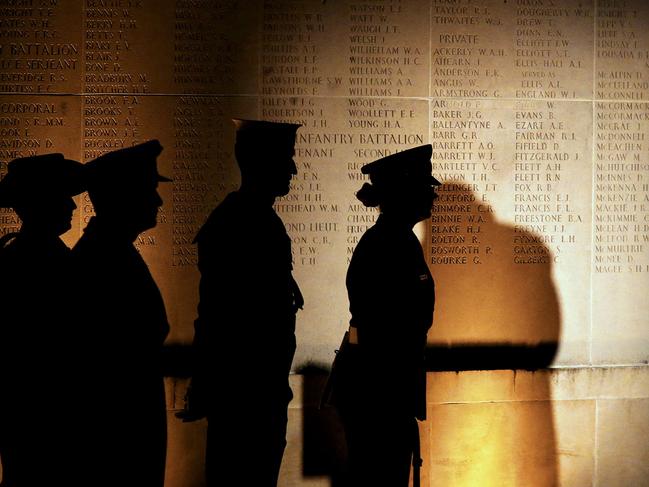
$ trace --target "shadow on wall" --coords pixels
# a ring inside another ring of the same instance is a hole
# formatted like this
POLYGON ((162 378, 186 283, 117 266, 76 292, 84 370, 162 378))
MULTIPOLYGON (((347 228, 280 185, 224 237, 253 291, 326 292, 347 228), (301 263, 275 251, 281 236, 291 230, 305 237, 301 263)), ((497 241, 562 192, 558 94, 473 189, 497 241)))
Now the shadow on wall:
POLYGON ((480 196, 465 189, 466 184, 446 183, 441 188, 434 212, 426 250, 436 284, 436 307, 433 327, 429 333, 428 363, 430 370, 468 370, 521 369, 534 370, 550 366, 558 349, 561 319, 558 298, 552 278, 553 253, 546 243, 550 236, 530 232, 524 225, 512 226, 499 223, 489 204, 481 200, 480 196))
MULTIPOLYGON (((428 336, 427 361, 430 370, 442 371, 516 369, 535 370, 550 366, 558 349, 561 321, 559 302, 552 277, 552 265, 557 251, 549 236, 531 232, 529 227, 505 225, 498 221, 491 207, 469 189, 471 185, 448 183, 442 186, 430 228, 427 252, 436 284, 436 306, 434 324, 428 336)), ((428 418, 426 429, 429 433, 428 465, 424 466, 431 485, 471 486, 479 479, 483 487, 525 485, 530 487, 558 485, 559 474, 550 385, 546 374, 536 374, 533 383, 535 401, 516 401, 516 374, 509 391, 490 390, 493 373, 477 384, 468 382, 470 390, 444 391, 428 383, 428 418)))

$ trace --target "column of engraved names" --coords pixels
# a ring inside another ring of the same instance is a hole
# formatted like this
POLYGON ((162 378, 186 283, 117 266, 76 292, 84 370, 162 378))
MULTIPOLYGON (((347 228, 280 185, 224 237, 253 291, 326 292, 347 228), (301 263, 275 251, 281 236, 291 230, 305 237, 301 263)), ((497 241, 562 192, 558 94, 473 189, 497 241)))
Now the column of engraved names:
POLYGON ((426 95, 428 87, 428 37, 427 33, 428 25, 426 17, 421 15, 421 7, 396 0, 384 0, 372 2, 350 1, 349 6, 349 32, 347 92, 351 96, 403 96, 426 95))
MULTIPOLYGON (((361 172, 361 166, 392 153, 389 149, 376 147, 360 147, 358 130, 375 130, 381 126, 382 122, 394 117, 394 110, 388 107, 388 102, 384 100, 365 98, 351 98, 346 100, 346 132, 353 132, 349 135, 353 148, 353 157, 350 157, 346 163, 346 169, 345 180, 350 184, 351 194, 357 192, 365 182, 369 182, 369 178, 361 172)), ((346 236, 346 248, 345 255, 349 264, 355 248, 363 234, 374 224, 378 216, 378 211, 374 208, 365 207, 358 199, 354 198, 346 202, 345 230, 346 236)))
POLYGON ((581 0, 570 0, 556 3, 533 0, 516 0, 515 17, 516 24, 514 60, 515 72, 518 78, 515 94, 516 98, 545 98, 549 99, 590 98, 592 91, 592 36, 593 12, 589 5, 585 5, 581 0))
POLYGON ((174 129, 173 148, 168 149, 173 151, 172 166, 172 203, 171 212, 172 234, 172 266, 177 267, 197 265, 197 253, 193 240, 198 230, 210 212, 225 195, 236 188, 236 170, 234 166, 232 150, 223 139, 225 134, 230 133, 232 123, 226 115, 227 110, 219 98, 208 96, 195 96, 187 95, 176 98, 173 109, 173 121, 174 129))
POLYGON ((508 14, 501 4, 494 2, 477 5, 469 0, 450 2, 443 0, 431 0, 431 69, 430 96, 435 97, 462 97, 481 98, 510 96, 502 82, 506 74, 508 53, 505 47, 509 41, 506 37, 502 38, 508 14))
POLYGON ((320 65, 319 43, 324 41, 325 27, 323 15, 317 12, 318 4, 301 0, 289 0, 285 1, 265 0, 263 4, 261 61, 262 85, 262 95, 279 95, 302 96, 320 94, 320 88, 327 82, 320 65))
POLYGON ((500 188, 498 180, 502 150, 502 133, 508 128, 494 116, 493 109, 487 102, 477 100, 433 99, 431 103, 431 137, 433 174, 443 183, 438 191, 439 197, 435 203, 432 218, 430 255, 432 264, 468 265, 479 264, 490 255, 492 249, 484 240, 489 230, 487 225, 493 211, 491 199, 500 188))
POLYGON ((619 102, 596 102, 596 137, 594 231, 594 272, 599 273, 626 273, 649 272, 649 261, 646 250, 649 243, 649 161, 646 134, 649 127, 649 106, 645 103, 621 101, 619 102))
POLYGON ((86 161, 97 157, 109 151, 127 147, 138 141, 141 136, 140 121, 138 114, 141 105, 147 102, 137 94, 148 92, 148 75, 141 70, 130 72, 125 67, 134 64, 139 67, 145 61, 139 57, 133 43, 140 44, 146 41, 137 38, 141 24, 139 19, 145 11, 143 3, 135 0, 102 2, 95 0, 87 0, 84 4, 84 33, 83 91, 88 95, 83 97, 83 157, 86 161))
POLYGON ((6 2, 0 3, 0 92, 11 93, 49 93, 77 91, 79 87, 80 32, 78 27, 80 12, 76 12, 70 1, 42 1, 6 2))
POLYGON ((410 100, 393 100, 373 98, 346 98, 345 103, 345 114, 346 130, 351 138, 350 142, 353 149, 346 164, 347 173, 343 176, 349 183, 348 198, 345 202, 346 209, 345 220, 346 255, 348 263, 355 247, 365 231, 375 223, 378 213, 375 208, 366 208, 354 195, 367 179, 361 172, 362 166, 375 160, 428 142, 425 135, 427 120, 427 103, 410 100))
POLYGON ((136 39, 142 21, 138 18, 146 14, 141 1, 119 1, 101 2, 94 0, 87 0, 84 11, 84 38, 83 89, 85 93, 105 93, 114 94, 137 93, 147 93, 149 89, 148 75, 141 69, 126 70, 124 66, 133 63, 140 69, 145 59, 136 58, 138 52, 133 49, 133 43, 151 42, 144 39, 136 39))
POLYGON ((625 100, 649 100, 649 41, 646 28, 649 17, 649 5, 641 0, 598 0, 596 28, 596 91, 595 95, 597 99, 625 100))
POLYGON ((256 92, 256 72, 258 68, 258 59, 250 51, 249 45, 254 45, 258 32, 257 19, 253 16, 262 2, 229 0, 176 0, 174 5, 173 56, 173 86, 182 93, 211 93, 256 92), (246 22, 239 22, 237 17, 246 11, 246 22))
POLYGON ((566 253, 571 247, 578 248, 577 236, 584 224, 584 218, 576 209, 575 199, 579 199, 579 192, 572 190, 584 175, 577 170, 585 156, 574 151, 574 146, 585 135, 570 127, 572 121, 568 114, 560 114, 554 102, 521 102, 516 102, 514 115, 515 133, 515 143, 513 156, 514 206, 514 227, 513 248, 514 262, 518 264, 546 264, 559 261, 561 252, 566 253))
POLYGON ((115 95, 99 94, 82 96, 83 152, 83 159, 87 161, 94 159, 108 152, 130 146, 131 142, 141 137, 140 122, 138 115, 138 107, 143 100, 139 97, 134 95, 115 95))
MULTIPOLYGON (((138 21, 133 18, 136 10, 141 9, 139 2, 129 2, 125 5, 120 2, 101 2, 89 0, 84 3, 83 20, 83 68, 82 91, 87 94, 82 100, 82 155, 84 161, 92 160, 108 152, 131 146, 141 136, 138 109, 142 100, 132 93, 147 92, 146 83, 139 83, 138 80, 146 81, 146 75, 124 72, 123 63, 133 56, 129 40, 130 34, 137 31, 138 21)), ((95 212, 86 194, 82 212, 83 222, 87 222, 95 212)))
POLYGON ((328 125, 328 120, 333 118, 335 108, 329 100, 307 97, 296 97, 288 98, 261 98, 261 119, 303 124, 297 131, 294 159, 299 172, 292 179, 290 193, 276 200, 275 209, 282 218, 293 241, 293 249, 294 261, 297 266, 310 267, 317 266, 322 252, 330 249, 340 228, 341 207, 335 195, 336 181, 336 163, 340 158, 340 151, 351 142, 349 136, 328 125))
MULTIPOLYGON (((131 72, 125 68, 131 65, 140 66, 145 61, 139 58, 133 47, 134 39, 138 43, 137 36, 140 26, 139 18, 145 10, 141 1, 116 1, 102 2, 94 0, 89 0, 84 3, 83 20, 83 70, 82 89, 85 94, 82 101, 83 149, 83 160, 89 161, 111 151, 125 148, 142 141, 143 134, 139 113, 146 100, 138 95, 148 92, 148 77, 143 71, 131 72)), ((86 194, 82 220, 86 223, 95 212, 86 194)), ((154 243, 155 238, 151 237, 150 243, 154 243)))

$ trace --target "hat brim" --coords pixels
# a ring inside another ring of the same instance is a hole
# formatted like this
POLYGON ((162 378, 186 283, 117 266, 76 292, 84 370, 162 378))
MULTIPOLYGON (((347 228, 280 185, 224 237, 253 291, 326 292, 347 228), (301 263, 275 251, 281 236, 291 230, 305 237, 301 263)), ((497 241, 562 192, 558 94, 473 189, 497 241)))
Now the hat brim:
POLYGON ((29 173, 18 174, 10 172, 0 181, 0 208, 13 208, 18 204, 23 205, 32 202, 38 205, 45 203, 49 200, 64 197, 74 197, 86 191, 87 184, 82 171, 82 166, 78 161, 60 158, 50 163, 56 165, 57 171, 49 174, 29 173))

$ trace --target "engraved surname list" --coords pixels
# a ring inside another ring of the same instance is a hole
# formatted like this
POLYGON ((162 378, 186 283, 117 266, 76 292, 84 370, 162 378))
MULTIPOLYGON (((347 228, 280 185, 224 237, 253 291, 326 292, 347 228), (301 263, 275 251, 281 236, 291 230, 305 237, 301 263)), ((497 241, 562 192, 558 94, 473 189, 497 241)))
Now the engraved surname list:
POLYGON ((173 17, 173 58, 171 84, 178 93, 255 93, 257 86, 258 15, 261 10, 261 0, 176 0, 174 4, 173 17))
POLYGON ((0 92, 22 94, 35 94, 69 92, 77 92, 79 88, 81 45, 80 12, 74 8, 75 1, 67 0, 49 2, 25 1, 0 2, 0 92))
POLYGON ((427 77, 429 60, 428 47, 427 23, 418 6, 404 2, 391 0, 382 0, 371 2, 350 1, 348 5, 349 12, 348 23, 348 74, 345 78, 348 96, 420 96, 426 94, 428 83, 427 77))
POLYGON ((432 266, 479 265, 490 256, 492 246, 488 240, 489 228, 488 221, 493 213, 492 200, 501 189, 500 176, 503 158, 502 152, 505 148, 502 137, 507 128, 506 120, 496 107, 495 102, 446 98, 431 100, 430 127, 430 138, 433 149, 432 158, 433 173, 442 183, 432 216, 429 255, 432 266))
POLYGON ((514 71, 518 79, 515 94, 516 98, 558 99, 590 98, 592 94, 593 42, 593 8, 589 3, 578 0, 569 0, 555 3, 532 0, 517 0, 514 18, 516 22, 514 61, 514 71))
POLYGON ((599 0, 598 5, 598 14, 596 28, 596 98, 600 99, 645 101, 649 99, 649 39, 647 35, 646 20, 649 16, 649 5, 641 0, 599 0))
POLYGON ((320 65, 320 41, 326 32, 323 15, 312 10, 318 6, 301 0, 292 0, 285 2, 266 0, 264 4, 262 23, 261 71, 262 77, 262 95, 281 95, 300 96, 320 94, 320 88, 327 82, 320 65))
POLYGON ((649 261, 646 248, 649 242, 649 163, 645 154, 649 147, 646 135, 649 124, 649 107, 646 103, 630 102, 597 102, 596 119, 595 199, 594 218, 594 272, 599 273, 626 273, 649 272, 649 261))

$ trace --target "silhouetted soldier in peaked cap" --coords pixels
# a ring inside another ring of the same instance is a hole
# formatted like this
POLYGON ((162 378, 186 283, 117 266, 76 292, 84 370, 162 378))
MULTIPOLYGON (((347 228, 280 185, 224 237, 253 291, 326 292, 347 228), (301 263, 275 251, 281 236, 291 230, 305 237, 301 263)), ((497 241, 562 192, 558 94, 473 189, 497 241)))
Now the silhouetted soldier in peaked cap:
POLYGON ((156 159, 162 149, 158 141, 151 141, 136 146, 111 152, 85 164, 89 196, 97 213, 89 222, 82 236, 73 249, 74 261, 80 272, 81 304, 85 323, 84 336, 88 352, 85 374, 90 375, 88 401, 84 408, 88 415, 87 455, 80 464, 89 471, 89 485, 105 487, 162 487, 164 483, 166 444, 166 414, 164 388, 160 359, 161 350, 169 329, 164 304, 157 286, 134 243, 140 233, 156 225, 158 209, 163 204, 157 190, 158 182, 171 180, 158 174, 156 159))
POLYGON ((299 125, 237 119, 235 154, 242 176, 240 189, 230 194, 212 213, 196 237, 201 275, 198 315, 195 325, 194 345, 198 361, 190 389, 184 419, 189 420, 206 416, 208 421, 206 468, 208 486, 220 485, 224 476, 235 476, 231 484, 264 487, 276 485, 286 441, 287 408, 292 396, 288 378, 295 350, 295 314, 304 302, 292 275, 291 243, 281 220, 272 208, 275 198, 288 194, 290 179, 298 172, 293 159, 296 134, 299 125))
POLYGON ((0 294, 3 306, 0 328, 0 386, 2 393, 0 404, 0 455, 3 466, 3 487, 40 487, 48 485, 76 485, 69 475, 76 467, 76 456, 70 448, 72 444, 62 442, 62 438, 73 439, 71 407, 68 401, 74 401, 72 394, 60 394, 71 376, 73 349, 68 347, 74 338, 74 330, 69 319, 73 311, 73 290, 76 285, 70 270, 70 251, 59 237, 71 228, 71 219, 76 206, 72 197, 84 191, 82 165, 76 161, 65 159, 61 153, 15 159, 9 162, 7 175, 0 182, 0 207, 13 208, 22 221, 20 232, 0 237, 0 294))
POLYGON ((381 213, 375 224, 362 237, 353 253, 346 279, 351 315, 348 346, 339 352, 336 380, 334 384, 335 399, 346 433, 349 456, 350 487, 408 486, 410 462, 418 466, 418 432, 416 419, 425 420, 425 371, 423 362, 427 331, 432 325, 435 298, 434 283, 418 240, 412 230, 415 224, 430 217, 433 200, 437 197, 434 188, 440 184, 431 174, 431 145, 424 145, 393 154, 363 166, 361 171, 371 178, 357 193, 358 199, 367 207, 380 207, 381 213))

